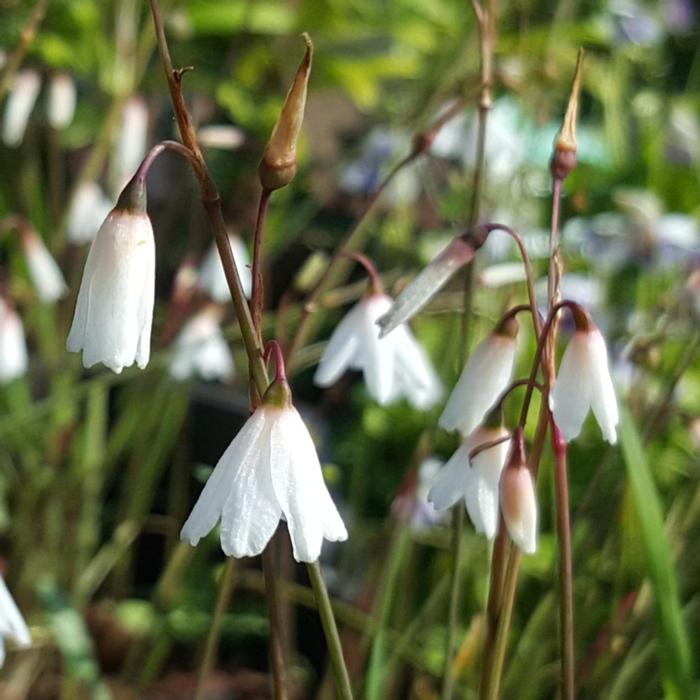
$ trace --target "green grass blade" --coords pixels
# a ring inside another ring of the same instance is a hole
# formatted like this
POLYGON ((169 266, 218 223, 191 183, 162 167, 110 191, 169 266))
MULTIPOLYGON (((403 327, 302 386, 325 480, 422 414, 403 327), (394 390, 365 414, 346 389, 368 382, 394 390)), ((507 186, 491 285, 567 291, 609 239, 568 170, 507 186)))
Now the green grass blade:
POLYGON ((658 620, 659 640, 658 647, 660 655, 663 686, 667 700, 689 700, 693 695, 693 664, 690 644, 682 612, 674 563, 671 555, 672 549, 666 533, 661 505, 637 428, 627 410, 623 408, 621 417, 620 436, 623 457, 639 520, 641 538, 654 595, 658 620))

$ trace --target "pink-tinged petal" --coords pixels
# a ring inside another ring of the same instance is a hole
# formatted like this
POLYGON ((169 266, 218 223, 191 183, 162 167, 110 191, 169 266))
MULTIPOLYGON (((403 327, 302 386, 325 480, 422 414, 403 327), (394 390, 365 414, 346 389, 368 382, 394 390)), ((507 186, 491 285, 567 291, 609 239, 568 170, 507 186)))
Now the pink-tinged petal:
POLYGON ((340 530, 337 522, 329 522, 328 494, 313 441, 296 409, 284 409, 268 408, 275 414, 270 433, 271 459, 270 463, 273 489, 288 524, 295 560, 303 562, 313 562, 319 558, 326 529, 329 525, 333 534, 343 539, 346 533, 340 530))
POLYGON ((263 448, 262 434, 265 427, 265 413, 259 409, 248 419, 219 460, 181 531, 181 539, 189 541, 193 546, 213 529, 222 513, 225 504, 230 494, 234 482, 242 472, 244 479, 260 461, 263 448))
POLYGON ((479 344, 467 362, 440 418, 439 425, 447 430, 458 430, 464 435, 470 434, 480 423, 489 409, 493 406, 510 382, 514 371, 517 344, 515 339, 504 335, 492 333, 479 344))
POLYGON ((359 302, 352 308, 340 322, 334 331, 330 338, 314 376, 314 382, 317 386, 326 387, 335 383, 349 367, 357 353, 360 337, 363 327, 363 311, 359 302))
POLYGON ((511 538, 516 545, 523 553, 530 554, 535 553, 537 546, 537 505, 532 476, 525 465, 518 467, 508 467, 502 474, 500 489, 500 495, 501 509, 511 538))
POLYGON ((554 387, 549 397, 549 404, 556 423, 567 441, 574 439, 579 435, 590 406, 593 388, 592 384, 590 347, 587 336, 588 332, 576 331, 564 352, 554 387))
POLYGON ((619 412, 614 388, 609 370, 607 352, 605 342, 599 331, 595 329, 590 334, 591 371, 592 379, 591 406, 605 440, 611 444, 615 444, 617 440, 616 426, 619 422, 619 412))

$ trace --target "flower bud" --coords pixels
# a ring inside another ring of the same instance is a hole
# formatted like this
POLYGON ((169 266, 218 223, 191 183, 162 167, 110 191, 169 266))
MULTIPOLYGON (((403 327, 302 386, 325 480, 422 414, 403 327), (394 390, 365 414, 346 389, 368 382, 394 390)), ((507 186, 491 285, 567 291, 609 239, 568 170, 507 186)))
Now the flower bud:
POLYGON ((0 296, 0 384, 4 384, 24 375, 28 367, 28 356, 23 326, 20 318, 7 299, 0 296))
POLYGON ((576 165, 577 157, 576 125, 579 105, 579 99, 582 63, 583 59, 583 50, 581 49, 578 55, 573 83, 563 125, 555 141, 554 152, 550 164, 552 175, 555 180, 563 180, 572 172, 576 165))
POLYGON ((258 170, 259 179, 264 190, 271 191, 285 186, 291 182, 296 172, 296 147, 303 119, 306 100, 308 82, 311 68, 313 45, 308 34, 304 33, 303 37, 307 47, 305 55, 298 69, 293 83, 286 97, 279 119, 265 148, 258 170))
POLYGON ((535 553, 537 546, 537 505, 533 480, 525 460, 522 432, 518 432, 513 439, 513 445, 508 464, 502 474, 500 486, 500 496, 501 510, 510 536, 514 543, 523 553, 530 554, 535 553))
POLYGON ((21 71, 15 76, 12 88, 6 101, 2 134, 2 140, 8 146, 17 148, 22 142, 29 118, 34 107, 41 85, 41 80, 38 72, 33 69, 26 69, 21 71))
POLYGON ((76 105, 76 88, 75 83, 70 75, 66 73, 61 73, 54 76, 51 80, 49 87, 47 114, 50 125, 55 129, 60 130, 69 126, 73 119, 76 105))
POLYGON ((39 235, 32 228, 26 227, 21 230, 20 236, 26 259, 31 279, 42 302, 54 302, 66 296, 68 289, 63 275, 55 260, 39 235))

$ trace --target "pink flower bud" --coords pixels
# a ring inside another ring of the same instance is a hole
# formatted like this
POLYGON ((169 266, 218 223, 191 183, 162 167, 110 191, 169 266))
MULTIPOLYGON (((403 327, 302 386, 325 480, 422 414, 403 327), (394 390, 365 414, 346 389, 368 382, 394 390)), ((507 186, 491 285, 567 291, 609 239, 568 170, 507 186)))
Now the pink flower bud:
POLYGON ((527 555, 535 552, 537 547, 537 506, 534 485, 531 474, 525 462, 518 458, 509 464, 503 472, 500 485, 500 497, 501 509, 510 537, 518 548, 527 555))

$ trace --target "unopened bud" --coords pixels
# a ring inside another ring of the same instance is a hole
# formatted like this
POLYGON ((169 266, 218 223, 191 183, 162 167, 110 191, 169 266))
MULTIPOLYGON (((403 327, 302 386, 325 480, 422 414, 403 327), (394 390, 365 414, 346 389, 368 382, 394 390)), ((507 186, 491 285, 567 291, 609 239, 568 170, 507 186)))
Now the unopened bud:
POLYGON ((271 191, 285 186, 291 182, 296 172, 296 147, 303 119, 312 60, 313 45, 308 34, 303 35, 307 47, 305 55, 298 69, 293 83, 288 93, 279 118, 264 151, 258 170, 259 179, 264 190, 271 191))
POLYGON ((522 430, 518 430, 513 438, 512 448, 508 463, 501 476, 500 491, 501 510, 510 536, 517 547, 526 554, 531 554, 535 552, 537 547, 537 506, 533 479, 525 461, 524 448, 522 430))
POLYGON ((579 49, 574 77, 567 109, 562 127, 555 141, 554 152, 550 164, 552 175, 556 180, 564 180, 575 168, 577 161, 577 151, 576 130, 579 105, 580 86, 583 57, 583 49, 579 49))

